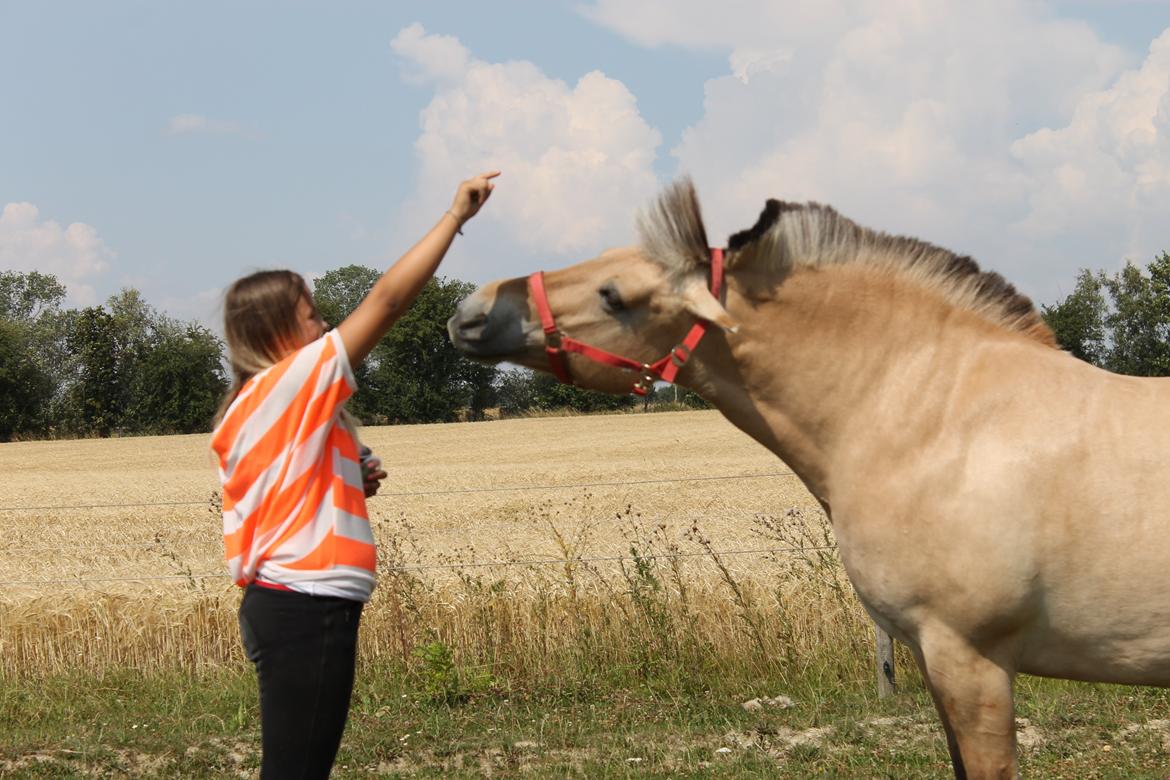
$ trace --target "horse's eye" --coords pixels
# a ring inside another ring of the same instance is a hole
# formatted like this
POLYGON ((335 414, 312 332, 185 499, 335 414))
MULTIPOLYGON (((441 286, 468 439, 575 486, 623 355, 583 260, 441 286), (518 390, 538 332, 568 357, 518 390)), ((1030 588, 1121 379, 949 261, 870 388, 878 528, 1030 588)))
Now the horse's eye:
POLYGON ((622 311, 624 307, 621 297, 615 286, 611 283, 607 283, 598 291, 605 309, 614 313, 622 311))

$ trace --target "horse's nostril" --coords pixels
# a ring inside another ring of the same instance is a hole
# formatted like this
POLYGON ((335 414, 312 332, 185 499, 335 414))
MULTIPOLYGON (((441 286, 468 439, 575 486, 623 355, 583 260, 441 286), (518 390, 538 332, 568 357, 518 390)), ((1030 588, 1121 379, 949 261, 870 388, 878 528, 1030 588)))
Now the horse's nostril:
POLYGON ((487 323, 487 315, 483 313, 479 313, 465 319, 461 318, 457 324, 457 326, 460 332, 466 332, 483 328, 487 323))

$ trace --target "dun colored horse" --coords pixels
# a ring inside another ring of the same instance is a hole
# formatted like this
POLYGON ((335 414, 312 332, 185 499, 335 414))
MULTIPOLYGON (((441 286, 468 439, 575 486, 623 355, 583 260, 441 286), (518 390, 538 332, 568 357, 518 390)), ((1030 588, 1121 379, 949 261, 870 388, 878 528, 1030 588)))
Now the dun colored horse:
POLYGON ((668 189, 640 219, 641 245, 611 250, 594 259, 556 272, 489 284, 461 303, 448 328, 455 345, 469 356, 553 371, 583 387, 619 392, 672 373, 794 469, 831 518, 845 567, 864 606, 880 626, 912 649, 941 716, 957 778, 1016 777, 1013 681, 1017 672, 1088 681, 1170 685, 1170 380, 1132 378, 1102 371, 1063 352, 1031 303, 997 274, 981 272, 972 260, 920 241, 867 230, 824 206, 769 201, 755 226, 730 238, 726 254, 710 252, 694 190, 686 180, 668 189), (696 321, 713 325, 705 335, 678 343, 696 321))

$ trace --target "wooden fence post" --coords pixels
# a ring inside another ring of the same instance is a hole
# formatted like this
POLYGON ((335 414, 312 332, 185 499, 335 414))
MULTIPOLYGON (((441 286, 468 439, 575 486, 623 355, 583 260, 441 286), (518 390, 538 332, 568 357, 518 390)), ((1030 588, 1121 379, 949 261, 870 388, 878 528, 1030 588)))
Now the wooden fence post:
POLYGON ((876 666, 878 694, 880 698, 887 698, 896 692, 894 651, 893 640, 884 630, 875 624, 876 666))

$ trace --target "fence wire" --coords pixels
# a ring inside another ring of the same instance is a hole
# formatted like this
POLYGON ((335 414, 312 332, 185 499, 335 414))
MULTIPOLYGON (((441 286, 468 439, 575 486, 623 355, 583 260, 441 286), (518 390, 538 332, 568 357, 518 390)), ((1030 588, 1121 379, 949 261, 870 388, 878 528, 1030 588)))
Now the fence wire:
MULTIPOLYGON (((501 561, 474 561, 454 563, 414 564, 386 567, 381 570, 391 572, 559 565, 584 563, 623 562, 669 559, 810 552, 836 549, 835 545, 823 546, 761 548, 757 549, 707 550, 700 552, 659 553, 636 556, 587 556, 572 558, 538 558, 501 561)), ((586 488, 742 480, 797 476, 791 471, 766 473, 559 484, 525 485, 444 490, 382 493, 373 498, 410 497, 586 488)), ((103 583, 167 581, 186 581, 230 578, 226 573, 188 573, 169 575, 151 575, 132 577, 81 577, 0 581, 0 587, 43 585, 83 585, 103 583)), ((0 554, 8 552, 54 552, 140 549, 168 552, 168 545, 200 545, 219 540, 188 540, 184 542, 159 538, 152 542, 81 546, 55 546, 23 547, 18 545, 0 546, 0 554)), ((0 512, 39 511, 64 511, 84 509, 207 505, 207 500, 199 501, 169 501, 105 504, 52 505, 0 507, 0 512)), ((708 516, 638 518, 643 522, 706 520, 708 516)), ((753 512, 752 516, 761 516, 769 513, 753 512)))
MULTIPOLYGON (((166 553, 174 549, 214 546, 218 548, 222 543, 222 536, 181 539, 159 535, 147 541, 85 545, 60 544, 31 546, 16 544, 0 545, 0 554, 51 553, 66 554, 80 552, 145 550, 166 553)), ((618 519, 626 519, 643 524, 680 523, 722 521, 740 521, 775 516, 774 510, 744 510, 741 515, 724 514, 716 516, 710 514, 686 515, 649 516, 638 513, 630 516, 621 515, 618 519)), ((474 529, 478 531, 487 531, 505 528, 530 528, 540 520, 499 520, 493 521, 476 521, 474 529)), ((591 521, 601 523, 603 518, 579 518, 575 520, 566 517, 557 519, 573 524, 582 525, 591 521)), ((451 533, 467 530, 463 528, 441 528, 429 530, 451 533)))
MULTIPOLYGON (((369 500, 399 497, 417 497, 502 492, 513 492, 636 485, 733 480, 797 476, 791 471, 754 474, 675 478, 585 483, 504 486, 500 487, 452 489, 447 490, 379 493, 369 500)), ((0 507, 0 512, 55 511, 110 508, 124 508, 208 505, 208 499, 196 500, 92 504, 60 505, 33 505, 0 507)))
MULTIPOLYGON (((541 566, 607 562, 611 563, 698 557, 708 557, 713 558, 743 555, 766 555, 784 553, 791 554, 807 552, 835 550, 835 545, 723 550, 705 550, 700 552, 658 553, 634 556, 586 556, 570 558, 541 558, 498 561, 477 561, 437 564, 411 564, 383 567, 382 572, 404 572, 426 570, 455 570, 475 568, 541 566)), ((99 583, 164 581, 185 581, 211 579, 228 579, 229 575, 225 573, 200 573, 195 574, 157 575, 133 577, 81 577, 65 579, 48 579, 0 581, 0 586, 57 585, 73 585, 99 583)))

